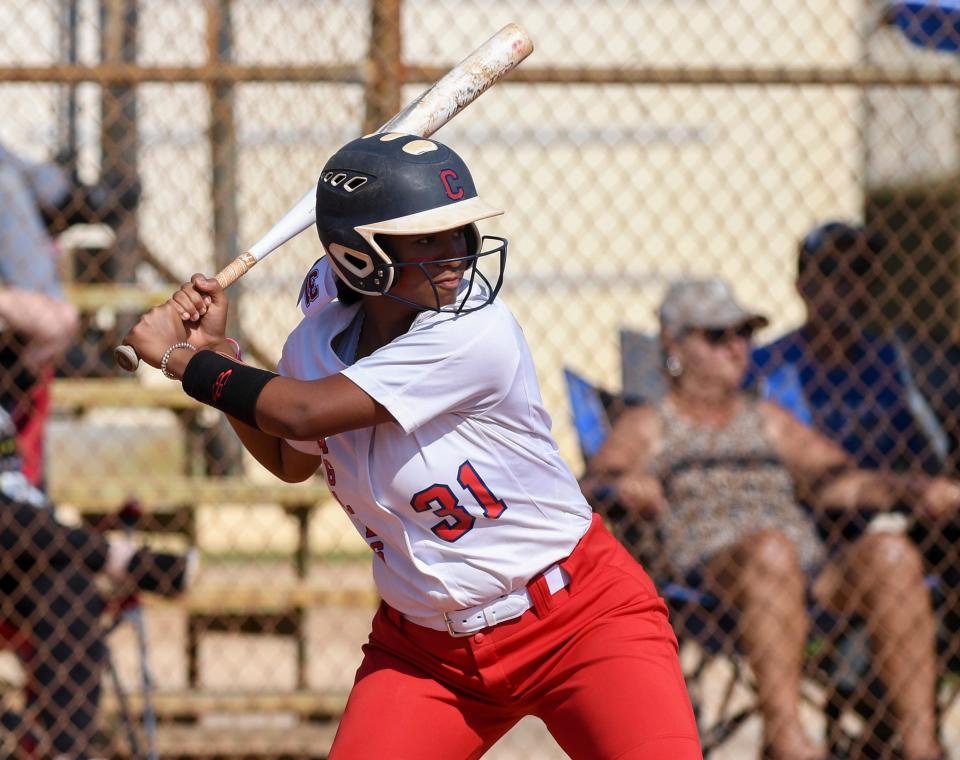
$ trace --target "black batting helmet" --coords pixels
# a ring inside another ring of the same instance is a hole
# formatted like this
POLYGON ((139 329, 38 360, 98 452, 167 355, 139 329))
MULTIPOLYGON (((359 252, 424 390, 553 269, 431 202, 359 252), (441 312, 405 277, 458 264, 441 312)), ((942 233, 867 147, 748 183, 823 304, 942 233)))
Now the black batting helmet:
MULTIPOLYGON (((388 295, 396 279, 397 265, 377 238, 381 235, 404 235, 433 233, 463 227, 467 227, 468 255, 462 259, 472 263, 471 286, 482 242, 475 225, 476 221, 504 213, 480 199, 467 166, 457 152, 434 140, 400 133, 371 134, 347 143, 328 160, 318 180, 316 206, 316 223, 319 236, 337 276, 351 289, 364 295, 388 295)), ((501 253, 500 279, 507 242, 501 240, 501 248, 487 253, 501 253)), ((498 283, 489 300, 495 297, 498 283)))

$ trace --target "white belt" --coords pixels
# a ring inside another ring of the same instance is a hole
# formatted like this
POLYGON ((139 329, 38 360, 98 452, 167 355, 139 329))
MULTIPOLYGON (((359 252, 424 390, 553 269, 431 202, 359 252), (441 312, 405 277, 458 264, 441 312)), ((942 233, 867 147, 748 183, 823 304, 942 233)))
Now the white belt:
MULTIPOLYGON (((428 617, 416 617, 404 615, 404 618, 415 624, 436 630, 448 632, 451 636, 458 637, 467 636, 488 627, 517 618, 533 606, 533 600, 527 588, 523 587, 500 597, 488 603, 428 617)), ((570 583, 570 577, 566 570, 555 564, 546 570, 543 575, 551 595, 555 594, 570 583)))

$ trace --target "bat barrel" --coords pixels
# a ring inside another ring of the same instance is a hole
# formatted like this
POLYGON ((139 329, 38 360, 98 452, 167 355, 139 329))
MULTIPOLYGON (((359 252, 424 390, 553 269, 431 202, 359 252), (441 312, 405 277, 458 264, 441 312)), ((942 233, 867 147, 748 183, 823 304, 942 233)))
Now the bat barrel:
POLYGON ((458 64, 419 97, 381 127, 377 132, 401 132, 423 136, 431 135, 525 59, 533 50, 533 42, 529 35, 516 23, 509 23, 458 64))
POLYGON ((316 217, 316 201, 317 187, 316 182, 283 216, 273 227, 248 249, 248 254, 258 261, 283 244, 314 224, 316 217))

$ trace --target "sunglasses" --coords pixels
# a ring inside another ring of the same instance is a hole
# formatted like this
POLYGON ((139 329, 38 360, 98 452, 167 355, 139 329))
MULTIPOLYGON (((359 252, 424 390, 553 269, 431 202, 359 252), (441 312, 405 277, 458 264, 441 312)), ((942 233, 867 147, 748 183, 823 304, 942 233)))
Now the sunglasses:
POLYGON ((742 338, 748 342, 752 339, 755 329, 751 324, 744 324, 736 327, 724 328, 703 328, 698 331, 706 342, 713 346, 724 345, 738 338, 742 338))

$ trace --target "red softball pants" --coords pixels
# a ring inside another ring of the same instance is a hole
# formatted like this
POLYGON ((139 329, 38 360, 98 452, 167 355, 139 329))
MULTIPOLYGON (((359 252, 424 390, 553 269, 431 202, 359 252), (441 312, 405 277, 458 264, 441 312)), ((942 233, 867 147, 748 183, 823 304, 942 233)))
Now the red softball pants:
POLYGON ((480 757, 524 715, 540 717, 563 750, 575 760, 702 760, 695 721, 679 664, 677 643, 663 603, 646 573, 595 516, 592 526, 570 556, 560 563, 572 578, 568 587, 551 596, 542 582, 535 579, 529 587, 536 606, 519 618, 462 638, 413 624, 384 604, 376 614, 368 644, 330 754, 331 760, 463 760, 480 757))

